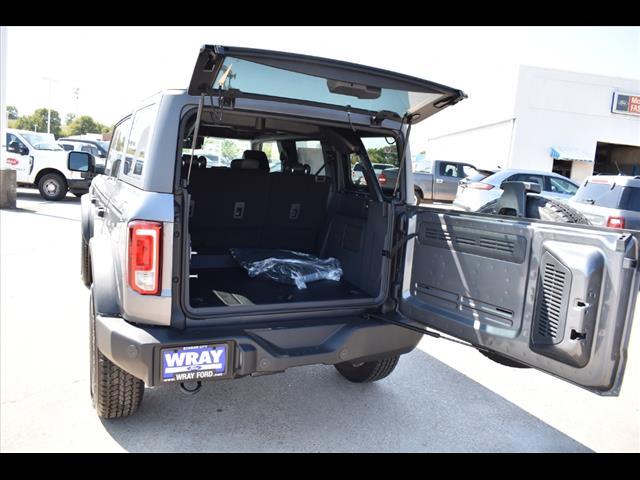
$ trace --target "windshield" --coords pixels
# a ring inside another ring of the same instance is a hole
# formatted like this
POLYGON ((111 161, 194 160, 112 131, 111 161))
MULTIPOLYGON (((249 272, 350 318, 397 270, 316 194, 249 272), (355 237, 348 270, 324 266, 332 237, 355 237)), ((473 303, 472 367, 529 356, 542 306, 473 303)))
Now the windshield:
POLYGON ((35 149, 39 150, 43 150, 62 151, 63 149, 53 140, 51 136, 43 134, 31 133, 21 133, 25 138, 35 149))
POLYGON ((105 155, 108 150, 109 146, 109 142, 103 141, 97 141, 97 142, 104 151, 105 155))
POLYGON ((235 89, 245 93, 307 101, 323 104, 345 106, 375 112, 386 110, 396 113, 401 116, 407 113, 412 113, 446 95, 439 93, 415 92, 355 84, 310 75, 272 67, 232 57, 227 57, 211 87, 215 90, 220 88, 224 90, 235 89))

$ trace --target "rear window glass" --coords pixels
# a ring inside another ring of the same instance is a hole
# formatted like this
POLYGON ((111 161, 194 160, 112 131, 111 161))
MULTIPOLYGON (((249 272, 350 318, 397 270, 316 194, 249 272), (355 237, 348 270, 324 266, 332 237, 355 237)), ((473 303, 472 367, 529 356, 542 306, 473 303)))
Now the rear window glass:
POLYGON ((574 198, 576 202, 594 205, 609 208, 619 208, 622 189, 619 185, 612 188, 612 184, 608 182, 601 182, 603 183, 597 182, 588 182, 580 187, 574 198))
POLYGON ((640 212, 640 188, 628 187, 624 187, 622 194, 619 208, 625 210, 630 210, 640 212))

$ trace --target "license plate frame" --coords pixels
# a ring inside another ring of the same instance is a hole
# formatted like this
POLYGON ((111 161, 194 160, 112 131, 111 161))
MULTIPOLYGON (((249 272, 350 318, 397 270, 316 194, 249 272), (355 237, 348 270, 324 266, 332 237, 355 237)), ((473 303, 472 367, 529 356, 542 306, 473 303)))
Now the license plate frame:
POLYGON ((159 349, 159 376, 162 383, 168 383, 190 381, 204 381, 225 379, 231 377, 233 372, 233 367, 230 363, 232 356, 233 347, 231 342, 218 341, 210 342, 204 342, 185 345, 164 346, 159 349), (168 359, 166 354, 170 355, 168 359))

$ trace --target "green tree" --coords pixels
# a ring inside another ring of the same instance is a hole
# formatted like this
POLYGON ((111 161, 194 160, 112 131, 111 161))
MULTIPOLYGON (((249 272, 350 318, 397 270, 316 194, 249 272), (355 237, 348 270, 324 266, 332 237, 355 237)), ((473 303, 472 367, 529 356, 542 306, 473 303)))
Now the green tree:
POLYGON ((222 140, 221 149, 221 154, 223 159, 230 161, 239 158, 240 154, 240 150, 236 143, 228 139, 222 140))
POLYGON ((105 126, 96 121, 91 117, 87 115, 81 115, 83 116, 76 117, 68 124, 65 130, 66 135, 81 135, 89 133, 104 133, 105 126))
POLYGON ((371 148, 367 149, 368 156, 369 156, 371 163, 381 163, 397 165, 398 155, 397 150, 395 145, 391 145, 383 147, 375 148, 371 148))
POLYGON ((67 113, 67 115, 65 117, 65 125, 67 125, 71 124, 76 117, 77 116, 73 113, 67 113))
MULTIPOLYGON (((48 113, 48 109, 44 108, 39 108, 31 115, 19 117, 17 121, 17 129, 34 130, 40 132, 47 132, 48 113)), ((51 124, 50 133, 53 133, 55 137, 60 137, 61 125, 61 120, 59 114, 56 110, 51 110, 51 124)))
POLYGON ((19 116, 18 111, 16 107, 11 105, 7 105, 6 108, 8 120, 17 120, 19 116))

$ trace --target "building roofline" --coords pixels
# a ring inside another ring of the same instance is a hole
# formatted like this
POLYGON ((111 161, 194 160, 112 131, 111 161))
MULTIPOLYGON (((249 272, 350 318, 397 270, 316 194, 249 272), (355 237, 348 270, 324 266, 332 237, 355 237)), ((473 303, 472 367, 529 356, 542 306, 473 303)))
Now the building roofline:
POLYGON ((461 130, 444 134, 439 136, 433 137, 426 139, 429 141, 439 139, 446 137, 468 132, 498 125, 505 123, 511 122, 515 121, 515 117, 507 119, 482 125, 461 130))

